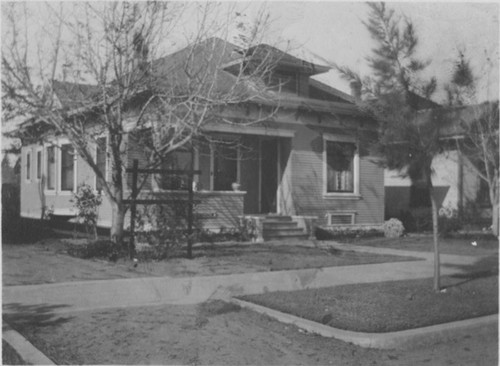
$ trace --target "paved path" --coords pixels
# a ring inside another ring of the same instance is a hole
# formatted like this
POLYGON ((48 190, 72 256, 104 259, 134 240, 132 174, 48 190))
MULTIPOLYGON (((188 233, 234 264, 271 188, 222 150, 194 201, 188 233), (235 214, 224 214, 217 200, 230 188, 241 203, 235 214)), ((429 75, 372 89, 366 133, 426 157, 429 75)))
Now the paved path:
MULTIPOLYGON (((285 291, 333 286, 337 285, 423 278, 433 277, 433 254, 426 252, 414 252, 391 249, 362 247, 353 245, 331 244, 337 248, 368 252, 418 257, 422 260, 411 262, 398 262, 313 269, 294 270, 180 278, 159 277, 85 281, 50 284, 3 287, 3 313, 12 313, 40 311, 49 311, 53 313, 62 313, 75 311, 121 307, 167 304, 193 304, 216 298, 228 298, 236 295, 255 294, 273 291, 285 291)), ((441 255, 441 274, 446 275, 462 272, 482 257, 476 257, 450 255, 441 255)))

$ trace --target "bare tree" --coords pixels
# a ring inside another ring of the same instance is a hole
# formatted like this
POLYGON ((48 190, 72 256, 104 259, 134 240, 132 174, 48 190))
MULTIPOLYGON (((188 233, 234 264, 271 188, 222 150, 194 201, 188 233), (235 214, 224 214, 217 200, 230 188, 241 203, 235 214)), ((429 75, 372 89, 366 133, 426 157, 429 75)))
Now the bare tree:
MULTIPOLYGON (((228 27, 235 15, 231 9, 221 22, 216 4, 148 2, 106 2, 102 3, 78 2, 79 3, 38 4, 46 19, 35 19, 44 25, 37 41, 33 44, 29 25, 38 14, 31 14, 26 3, 3 3, 2 7, 4 35, 2 45, 2 86, 3 98, 13 110, 31 118, 31 122, 23 125, 24 138, 42 139, 58 133, 68 138, 75 150, 92 169, 112 207, 111 239, 121 244, 124 230, 127 153, 127 135, 134 130, 149 135, 149 164, 154 166, 168 153, 184 145, 203 130, 203 126, 217 118, 225 107, 268 97, 262 92, 263 86, 258 80, 272 69, 270 58, 264 57, 257 62, 246 62, 248 55, 243 52, 234 54, 232 49, 210 35, 228 36, 228 27), (186 42, 193 45, 171 55, 169 46, 180 40, 172 35, 178 27, 177 21, 186 13, 197 18, 197 29, 191 34, 184 34, 186 42), (95 158, 97 137, 107 134, 107 152, 110 163, 111 176, 108 180, 95 158), (222 72, 232 62, 231 73, 222 72)), ((261 12, 259 18, 248 31, 246 41, 249 46, 259 41, 266 23, 265 13, 261 12)))
POLYGON ((445 116, 448 122, 454 124, 458 134, 465 136, 457 144, 458 149, 468 158, 479 178, 487 184, 489 193, 489 198, 492 208, 492 231, 495 236, 499 235, 499 152, 499 109, 498 100, 479 103, 477 93, 478 85, 483 79, 490 83, 493 66, 492 60, 488 57, 482 71, 476 76, 473 70, 470 61, 463 50, 459 50, 454 66, 451 82, 446 87, 449 105, 458 108, 451 108, 445 116))

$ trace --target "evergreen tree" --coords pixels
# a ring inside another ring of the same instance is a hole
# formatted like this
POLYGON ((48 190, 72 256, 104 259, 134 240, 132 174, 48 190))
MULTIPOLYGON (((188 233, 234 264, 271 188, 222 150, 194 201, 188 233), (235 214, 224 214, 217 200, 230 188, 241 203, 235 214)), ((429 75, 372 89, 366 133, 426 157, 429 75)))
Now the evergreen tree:
POLYGON ((370 8, 368 21, 364 23, 375 44, 371 56, 366 59, 372 71, 370 76, 362 78, 347 67, 337 67, 343 77, 361 88, 361 99, 357 101, 361 107, 373 115, 379 122, 379 139, 373 146, 374 153, 384 158, 382 163, 386 168, 399 171, 401 177, 410 177, 413 182, 420 180, 424 182, 429 195, 432 211, 434 252, 434 290, 440 291, 440 268, 438 234, 438 210, 431 178, 432 174, 432 159, 440 151, 439 136, 439 126, 431 119, 424 119, 418 112, 423 109, 430 108, 436 105, 429 100, 436 88, 436 79, 424 80, 420 73, 431 63, 416 57, 416 51, 419 43, 415 28, 410 19, 396 16, 393 9, 388 9, 384 3, 366 3, 370 8))

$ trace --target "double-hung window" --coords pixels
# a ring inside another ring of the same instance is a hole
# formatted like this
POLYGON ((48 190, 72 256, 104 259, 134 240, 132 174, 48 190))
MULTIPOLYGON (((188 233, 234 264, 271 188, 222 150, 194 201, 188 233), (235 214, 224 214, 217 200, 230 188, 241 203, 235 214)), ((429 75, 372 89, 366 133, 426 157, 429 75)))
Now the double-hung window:
POLYGON ((357 144, 355 140, 348 137, 325 136, 324 145, 324 193, 328 196, 359 196, 359 157, 357 144))
POLYGON ((75 179, 75 159, 74 149, 71 144, 62 144, 60 148, 61 152, 61 156, 60 179, 60 187, 61 191, 74 191, 75 179))
MULTIPOLYGON (((175 170, 184 171, 191 170, 191 159, 194 158, 189 150, 181 148, 171 152, 164 158, 161 164, 161 168, 167 170, 175 170)), ((157 180, 158 188, 165 190, 186 190, 188 187, 188 176, 184 174, 165 174, 158 176, 157 180)))
POLYGON ((25 172, 25 179, 28 181, 32 180, 31 179, 31 151, 27 151, 25 157, 26 157, 25 172))
MULTIPOLYGON (((106 137, 101 137, 96 139, 96 164, 98 169, 103 175, 106 180, 107 174, 107 141, 106 137)), ((95 188, 99 192, 103 190, 103 185, 96 176, 95 188)))
POLYGON ((42 150, 40 149, 36 151, 36 178, 37 180, 41 180, 42 176, 42 150))
POLYGON ((49 190, 54 191, 55 189, 56 175, 56 153, 55 155, 56 150, 55 146, 47 146, 46 149, 46 189, 49 190))

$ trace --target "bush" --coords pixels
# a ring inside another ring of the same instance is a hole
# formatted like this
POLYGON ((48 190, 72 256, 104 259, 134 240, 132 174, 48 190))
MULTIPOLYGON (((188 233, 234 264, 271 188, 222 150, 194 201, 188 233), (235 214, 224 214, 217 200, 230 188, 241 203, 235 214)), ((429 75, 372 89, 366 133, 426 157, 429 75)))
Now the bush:
POLYGON ((82 184, 77 187, 77 192, 73 194, 72 201, 78 212, 77 216, 78 220, 84 224, 88 234, 92 233, 95 239, 97 239, 97 232, 98 210, 99 207, 102 202, 102 197, 94 192, 93 188, 86 184, 82 184))
POLYGON ((405 230, 403 225, 401 221, 397 219, 393 218, 390 219, 384 223, 383 228, 384 232, 384 236, 388 238, 395 238, 403 236, 405 230))
POLYGON ((373 227, 340 227, 330 226, 328 227, 317 227, 315 231, 315 235, 317 240, 346 240, 364 237, 374 237, 383 235, 381 230, 373 227))
POLYGON ((97 258, 105 259, 115 261, 120 257, 121 253, 121 249, 114 243, 109 240, 94 240, 92 241, 88 241, 82 244, 76 244, 71 242, 67 243, 67 252, 69 255, 84 259, 97 258))

